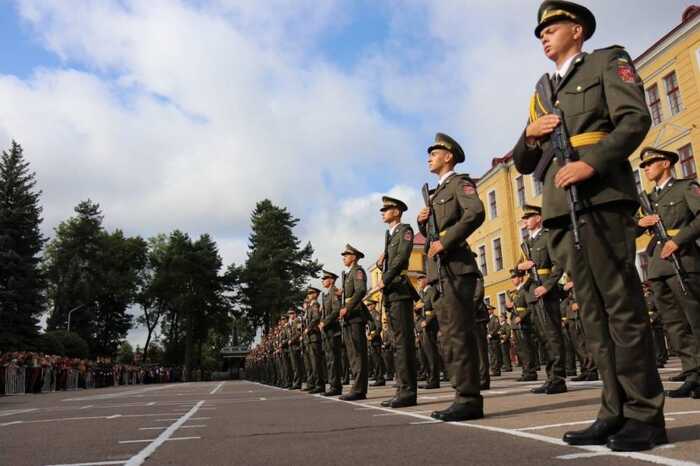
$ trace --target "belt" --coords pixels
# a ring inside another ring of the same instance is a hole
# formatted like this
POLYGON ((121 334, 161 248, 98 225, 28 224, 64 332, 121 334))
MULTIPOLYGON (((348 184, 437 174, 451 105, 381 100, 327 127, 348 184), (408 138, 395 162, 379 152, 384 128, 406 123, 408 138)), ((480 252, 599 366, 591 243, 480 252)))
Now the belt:
POLYGON ((571 145, 574 149, 578 149, 597 144, 598 143, 607 137, 608 133, 604 131, 595 131, 593 132, 589 132, 583 133, 570 137, 570 141, 571 145))
POLYGON ((543 276, 547 276, 551 274, 551 269, 549 268, 543 268, 541 269, 537 269, 537 271, 538 275, 543 276))
POLYGON ((527 307, 516 307, 516 312, 525 312, 527 311, 527 307))
POLYGON ((427 316, 428 318, 432 317, 433 313, 432 311, 425 311, 424 313, 426 318, 427 316))
POLYGON ((680 229, 667 229, 667 232, 669 236, 675 236, 679 233, 680 229))

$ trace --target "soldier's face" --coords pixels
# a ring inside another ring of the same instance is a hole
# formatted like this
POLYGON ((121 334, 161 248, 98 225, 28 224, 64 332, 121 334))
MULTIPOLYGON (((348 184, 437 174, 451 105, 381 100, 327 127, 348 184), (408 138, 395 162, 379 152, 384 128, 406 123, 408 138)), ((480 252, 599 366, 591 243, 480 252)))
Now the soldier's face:
POLYGON ((536 230, 541 224, 541 216, 539 215, 531 215, 525 219, 525 224, 527 229, 530 230, 536 230))
POLYGON ((383 222, 389 224, 394 222, 400 220, 401 214, 400 210, 395 208, 390 208, 381 212, 382 216, 383 222))
POLYGON ((355 259, 355 256, 351 254, 347 254, 342 256, 343 263, 346 267, 350 267, 353 263, 355 259))
POLYGON ((670 162, 667 160, 658 160, 645 165, 643 169, 645 174, 645 175, 649 181, 657 181, 664 175, 665 171, 670 169, 670 162))
POLYGON ((333 279, 331 278, 326 278, 322 281, 324 288, 330 288, 333 284, 333 279))
POLYGON ((452 163, 453 157, 451 153, 443 149, 435 149, 429 153, 428 160, 429 170, 433 173, 439 173, 445 169, 448 165, 452 163))
POLYGON ((517 287, 520 283, 520 277, 513 277, 514 278, 511 278, 512 285, 517 287))
POLYGON ((581 43, 583 35, 583 29, 580 25, 566 21, 560 21, 552 24, 545 28, 541 31, 540 38, 543 48, 545 54, 550 60, 555 61, 564 54, 570 51, 581 43))

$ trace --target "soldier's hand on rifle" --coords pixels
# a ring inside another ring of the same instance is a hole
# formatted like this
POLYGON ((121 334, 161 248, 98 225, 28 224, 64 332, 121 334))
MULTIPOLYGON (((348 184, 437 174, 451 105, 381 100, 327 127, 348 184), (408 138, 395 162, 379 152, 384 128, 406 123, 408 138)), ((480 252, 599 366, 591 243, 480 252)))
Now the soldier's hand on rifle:
POLYGON ((584 181, 592 177, 595 173, 595 169, 586 162, 578 160, 567 164, 563 167, 559 169, 555 176, 555 187, 564 189, 571 185, 584 181))
POLYGON ((425 328, 427 326, 427 322, 423 321, 420 324, 422 328, 425 328))
POLYGON ((522 262, 517 266, 518 270, 523 271, 527 271, 531 269, 535 266, 535 264, 532 260, 529 260, 522 262))
POLYGON ((347 314, 347 308, 344 308, 340 309, 340 318, 344 318, 347 314))
POLYGON ((431 258, 443 252, 444 251, 444 247, 440 241, 434 241, 430 243, 430 247, 428 253, 428 257, 431 258))
POLYGON ((533 145, 538 140, 552 133, 559 124, 560 120, 558 116, 551 114, 547 114, 530 123, 526 129, 525 133, 528 144, 533 145))
POLYGON ((647 228, 652 227, 658 223, 659 223, 660 219, 661 218, 657 215, 648 215, 640 218, 638 222, 638 225, 643 228, 647 228))
POLYGON ((571 308, 574 312, 577 312, 579 309, 579 305, 576 303, 572 303, 571 308))
POLYGON ((383 267, 384 259, 384 253, 382 253, 378 258, 376 262, 376 264, 377 268, 381 269, 383 267))
POLYGON ((417 217, 417 223, 422 224, 426 223, 428 220, 430 213, 430 209, 427 207, 423 207, 419 212, 418 216, 417 217))
POLYGON ((574 283, 571 281, 569 281, 565 283, 564 287, 563 287, 565 291, 569 291, 572 287, 573 289, 574 283))
POLYGON ((521 323, 521 319, 518 315, 516 318, 515 316, 515 322, 516 324, 520 324, 521 323))
POLYGON ((667 259, 679 249, 679 246, 672 240, 668 240, 664 245, 661 252, 660 257, 663 259, 667 259))
POLYGON ((540 286, 536 288, 535 287, 534 293, 537 298, 540 298, 545 295, 548 291, 544 286, 540 286))

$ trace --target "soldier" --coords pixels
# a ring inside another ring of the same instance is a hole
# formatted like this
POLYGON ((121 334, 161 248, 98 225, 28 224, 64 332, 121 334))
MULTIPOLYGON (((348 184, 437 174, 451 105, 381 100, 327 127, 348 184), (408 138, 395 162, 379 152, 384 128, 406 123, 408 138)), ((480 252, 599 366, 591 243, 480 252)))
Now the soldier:
POLYGON ((598 374, 593 357, 586 345, 585 336, 580 315, 580 309, 576 299, 573 281, 568 276, 564 288, 566 295, 564 300, 567 318, 565 328, 574 347, 575 352, 581 363, 581 374, 571 379, 573 381, 594 381, 598 380, 598 374))
POLYGON ((325 388, 326 382, 325 377, 323 349, 322 346, 320 324, 322 315, 318 299, 321 290, 314 287, 309 287, 307 291, 307 298, 305 304, 305 310, 307 318, 307 326, 305 330, 308 340, 309 358, 312 365, 312 373, 313 389, 309 392, 312 394, 325 393, 325 388))
POLYGON ((483 282, 483 275, 478 271, 475 294, 474 295, 475 323, 473 333, 476 341, 479 366, 479 370, 480 390, 490 390, 490 368, 488 334, 487 326, 489 319, 489 309, 496 309, 484 300, 484 296, 485 292, 483 282))
POLYGON ((421 337, 422 346, 426 357, 427 375, 426 384, 420 386, 420 388, 427 389, 436 389, 440 387, 440 382, 441 358, 438 346, 438 335, 439 328, 437 319, 433 307, 433 302, 436 298, 437 292, 433 285, 428 284, 427 278, 425 274, 421 273, 418 276, 418 283, 420 287, 419 294, 423 305, 420 311, 419 324, 422 330, 421 337))
POLYGON ((384 195, 381 211, 383 220, 389 227, 388 244, 385 245, 385 254, 382 254, 376 264, 383 271, 382 276, 377 285, 378 290, 382 290, 394 339, 395 372, 397 377, 397 390, 394 397, 381 403, 385 407, 399 408, 416 405, 417 389, 416 349, 414 340, 413 303, 416 293, 408 278, 408 268, 410 256, 413 246, 413 231, 410 225, 401 223, 401 216, 408 208, 403 201, 384 195))
POLYGON ((506 307, 510 309, 512 314, 512 326, 515 337, 516 351, 521 365, 522 371, 521 377, 517 379, 518 382, 537 381, 537 370, 535 364, 535 354, 536 350, 532 336, 532 326, 530 322, 529 308, 527 304, 528 293, 525 284, 525 272, 519 270, 516 268, 511 271, 511 281, 515 289, 509 293, 509 299, 506 303, 506 307))
POLYGON ((372 363, 374 381, 369 385, 374 387, 385 386, 386 384, 385 375, 386 371, 382 355, 381 320, 381 311, 377 308, 378 302, 372 299, 367 299, 365 302, 370 314, 370 318, 368 322, 368 340, 370 344, 370 359, 372 363))
POLYGON ((700 399, 700 302, 696 294, 700 287, 700 248, 696 242, 700 235, 700 184, 693 179, 673 179, 672 168, 679 156, 673 152, 647 147, 642 150, 640 167, 649 181, 654 181, 655 187, 648 195, 658 214, 641 217, 638 222, 639 232, 646 231, 653 234, 653 228, 659 221, 665 226, 671 239, 663 245, 658 237, 652 237, 647 248, 649 260, 647 272, 656 305, 681 360, 683 371, 686 375, 685 382, 679 388, 666 392, 667 396, 674 398, 692 397, 700 399), (683 293, 679 280, 669 259, 672 254, 676 254, 684 274, 683 279, 688 292, 683 293))
POLYGON ((605 444, 614 451, 640 451, 667 442, 663 412, 664 392, 655 364, 649 322, 645 311, 640 281, 635 266, 635 230, 634 213, 638 207, 636 187, 628 157, 644 139, 650 125, 650 118, 644 96, 644 90, 629 55, 622 47, 614 46, 587 54, 582 51, 583 42, 594 34, 595 18, 586 7, 562 0, 546 0, 539 8, 535 35, 541 42, 546 56, 556 64, 552 101, 544 103, 564 117, 542 110, 542 98, 533 97, 529 123, 513 151, 514 164, 522 174, 535 173, 535 178, 543 182, 543 223, 550 230, 549 243, 558 262, 571 274, 576 286, 578 302, 585 311, 582 315, 586 337, 603 381, 601 408, 593 425, 582 431, 567 432, 564 436, 565 443, 580 445, 605 444), (560 124, 570 138, 564 148, 572 147, 575 160, 564 165, 553 161, 555 149, 551 135, 560 124), (577 188, 577 225, 572 225, 569 207, 571 185, 577 188))
POLYGON ((564 297, 560 300, 560 308, 562 335, 565 352, 566 375, 572 377, 572 381, 577 375, 577 354, 574 347, 574 341, 572 337, 572 330, 573 326, 570 320, 573 312, 571 308, 569 296, 564 291, 562 286, 558 285, 560 290, 559 295, 564 297))
POLYGON ((499 317, 499 322, 500 326, 499 333, 501 345, 502 359, 503 363, 502 368, 503 372, 512 372, 511 349, 511 342, 512 328, 508 321, 508 317, 504 311, 499 317))
POLYGON ((488 311, 489 318, 487 322, 487 330, 488 350, 490 366, 490 376, 501 376, 502 362, 502 353, 500 335, 500 324, 498 316, 495 313, 495 307, 489 306, 488 311))
POLYGON ((455 389, 455 400, 448 409, 432 412, 431 417, 444 421, 462 421, 483 418, 483 401, 479 386, 479 370, 475 337, 475 312, 474 299, 478 270, 473 254, 466 240, 484 221, 484 207, 478 196, 474 182, 466 175, 459 175, 454 172, 454 167, 465 160, 465 155, 460 145, 452 138, 439 132, 435 138, 435 143, 428 148, 428 163, 430 171, 438 177, 439 182, 431 197, 431 209, 426 207, 420 211, 417 220, 421 233, 428 238, 428 219, 433 214, 438 237, 431 238, 428 253, 428 282, 438 287, 440 292, 433 305, 438 318, 440 330, 444 335, 447 348, 447 365, 452 384, 455 389))
POLYGON ((289 377, 291 385, 291 389, 302 389, 302 382, 305 378, 305 371, 303 361, 301 344, 302 334, 302 325, 301 320, 297 314, 296 309, 292 308, 287 312, 288 320, 287 325, 283 326, 281 330, 283 340, 287 340, 287 344, 282 346, 287 348, 285 359, 286 359, 284 366, 290 370, 284 372, 289 372, 289 377))
POLYGON ((367 277, 363 268, 357 263, 365 255, 348 243, 341 254, 344 264, 348 269, 342 289, 337 291, 345 294, 345 302, 341 303, 340 318, 345 321, 344 332, 344 340, 352 372, 353 382, 350 393, 339 398, 345 401, 354 401, 366 399, 366 395, 368 388, 368 363, 367 342, 365 328, 368 317, 368 312, 362 301, 367 291, 367 277))
POLYGON ((325 338, 325 350, 327 366, 328 380, 330 387, 328 391, 322 394, 325 396, 336 396, 342 394, 342 385, 341 381, 342 361, 341 349, 342 343, 341 330, 339 321, 340 301, 336 293, 335 282, 339 276, 331 272, 323 270, 322 281, 323 287, 327 290, 323 293, 322 300, 322 319, 318 326, 325 338))
POLYGON ((390 328, 388 316, 385 309, 381 312, 381 327, 382 349, 382 355, 387 372, 386 376, 386 380, 394 380, 394 357, 393 334, 390 328))
POLYGON ((536 334, 544 349, 546 373, 547 379, 543 385, 532 389, 531 393, 542 394, 554 394, 565 393, 567 389, 565 381, 566 374, 565 363, 565 351, 562 333, 558 282, 564 272, 552 259, 548 243, 549 231, 542 226, 541 210, 539 206, 525 205, 522 218, 528 231, 528 236, 523 240, 531 257, 523 257, 517 268, 522 271, 529 272, 528 289, 528 304, 532 309, 531 316, 536 334))

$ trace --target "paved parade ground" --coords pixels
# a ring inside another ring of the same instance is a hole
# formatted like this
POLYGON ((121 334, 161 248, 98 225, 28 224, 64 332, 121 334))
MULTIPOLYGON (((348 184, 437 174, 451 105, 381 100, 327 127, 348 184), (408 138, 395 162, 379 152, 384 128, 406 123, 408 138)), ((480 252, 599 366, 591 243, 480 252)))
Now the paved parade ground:
MULTIPOLYGON (((700 465, 700 399, 667 399, 666 418, 671 444, 643 453, 612 453, 604 447, 571 447, 560 442, 563 431, 584 426, 594 418, 599 402, 600 382, 569 382, 570 393, 559 395, 532 395, 528 390, 538 383, 516 383, 517 371, 492 380, 492 389, 484 392, 487 417, 483 420, 445 424, 431 420, 429 413, 448 405, 452 389, 420 390, 417 406, 394 411, 378 405, 394 391, 391 387, 371 388, 367 400, 353 403, 241 381, 190 383, 123 387, 0 398, 0 466, 49 465, 337 465, 443 465, 451 464, 500 465, 622 465, 633 464, 700 465)), ((660 371, 664 379, 679 370, 677 360, 660 371)), ((679 385, 665 381, 667 389, 679 385)))

